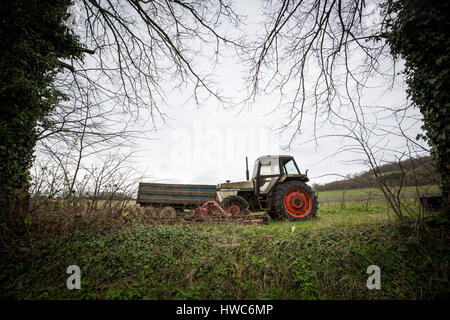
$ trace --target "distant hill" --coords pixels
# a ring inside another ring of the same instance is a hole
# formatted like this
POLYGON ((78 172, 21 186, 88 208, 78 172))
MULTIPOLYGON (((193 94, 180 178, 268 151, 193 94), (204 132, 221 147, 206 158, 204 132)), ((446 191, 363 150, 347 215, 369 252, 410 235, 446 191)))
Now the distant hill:
MULTIPOLYGON (((403 185, 405 186, 438 184, 438 176, 432 164, 432 158, 428 155, 427 157, 411 158, 404 160, 399 163, 388 163, 379 167, 379 171, 389 186, 398 186, 403 176, 403 185)), ((373 170, 369 170, 361 173, 350 175, 344 179, 324 184, 313 184, 313 187, 318 191, 342 190, 375 187, 379 186, 375 180, 373 170)))

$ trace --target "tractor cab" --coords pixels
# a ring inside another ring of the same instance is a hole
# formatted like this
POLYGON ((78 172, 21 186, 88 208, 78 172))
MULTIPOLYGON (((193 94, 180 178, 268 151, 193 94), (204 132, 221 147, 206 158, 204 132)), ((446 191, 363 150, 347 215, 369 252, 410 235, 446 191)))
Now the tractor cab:
POLYGON ((290 180, 299 180, 303 182, 309 181, 307 175, 301 173, 293 157, 288 155, 268 155, 258 158, 255 162, 252 178, 252 182, 255 194, 257 195, 270 193, 278 182, 279 183, 290 180))
POLYGON ((317 196, 312 188, 306 184, 309 180, 306 174, 301 173, 293 157, 288 155, 267 155, 258 158, 255 162, 251 179, 249 178, 248 162, 246 162, 246 181, 236 182, 228 182, 217 185, 217 199, 226 211, 241 212, 254 211, 252 212, 265 211, 274 219, 278 219, 299 220, 312 218, 316 215, 318 206, 317 196))

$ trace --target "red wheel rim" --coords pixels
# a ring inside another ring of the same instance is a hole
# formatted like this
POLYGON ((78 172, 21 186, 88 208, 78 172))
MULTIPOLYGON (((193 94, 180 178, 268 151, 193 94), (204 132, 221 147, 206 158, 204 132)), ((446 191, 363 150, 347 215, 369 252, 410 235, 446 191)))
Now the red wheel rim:
POLYGON ((292 188, 285 194, 284 199, 284 204, 286 212, 290 215, 297 218, 301 218, 307 216, 311 212, 312 208, 312 204, 311 197, 308 192, 302 189, 298 188, 292 188))
POLYGON ((231 214, 233 216, 237 216, 242 215, 242 209, 240 208, 241 207, 235 204, 233 204, 229 206, 227 212, 231 214))

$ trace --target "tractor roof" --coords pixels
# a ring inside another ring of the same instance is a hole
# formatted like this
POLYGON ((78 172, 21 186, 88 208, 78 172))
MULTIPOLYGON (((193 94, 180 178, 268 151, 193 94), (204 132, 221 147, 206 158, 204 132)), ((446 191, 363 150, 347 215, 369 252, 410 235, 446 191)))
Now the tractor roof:
POLYGON ((275 158, 293 158, 293 156, 289 155, 265 155, 260 157, 256 160, 266 159, 275 158))

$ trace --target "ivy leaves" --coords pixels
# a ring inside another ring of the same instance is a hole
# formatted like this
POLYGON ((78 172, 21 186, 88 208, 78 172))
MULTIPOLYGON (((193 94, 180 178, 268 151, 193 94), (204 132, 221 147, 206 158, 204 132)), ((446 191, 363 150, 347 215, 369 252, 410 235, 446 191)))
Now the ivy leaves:
POLYGON ((70 4, 70 0, 47 1, 43 0, 21 1, 5 1, 0 4, 0 16, 2 46, 0 50, 0 103, 2 112, 0 114, 0 156, 2 160, 0 166, 0 197, 1 217, 5 217, 9 212, 11 204, 13 190, 21 190, 26 193, 29 177, 28 171, 33 161, 33 152, 36 140, 36 127, 38 122, 44 122, 49 113, 65 96, 55 88, 53 83, 56 75, 61 69, 57 59, 81 58, 79 50, 80 45, 77 37, 67 29, 63 22, 67 15, 66 10, 70 4))
MULTIPOLYGON (((444 197, 448 193, 450 182, 450 168, 449 164, 450 154, 449 142, 450 132, 450 125, 447 121, 450 117, 450 55, 450 20, 448 14, 450 10, 450 3, 446 1, 394 0, 388 0, 387 5, 386 34, 393 56, 405 59, 405 71, 408 87, 407 92, 414 105, 419 108, 423 116, 426 138, 431 148, 441 179, 444 197)), ((418 135, 418 140, 425 137, 422 135, 418 135)))

